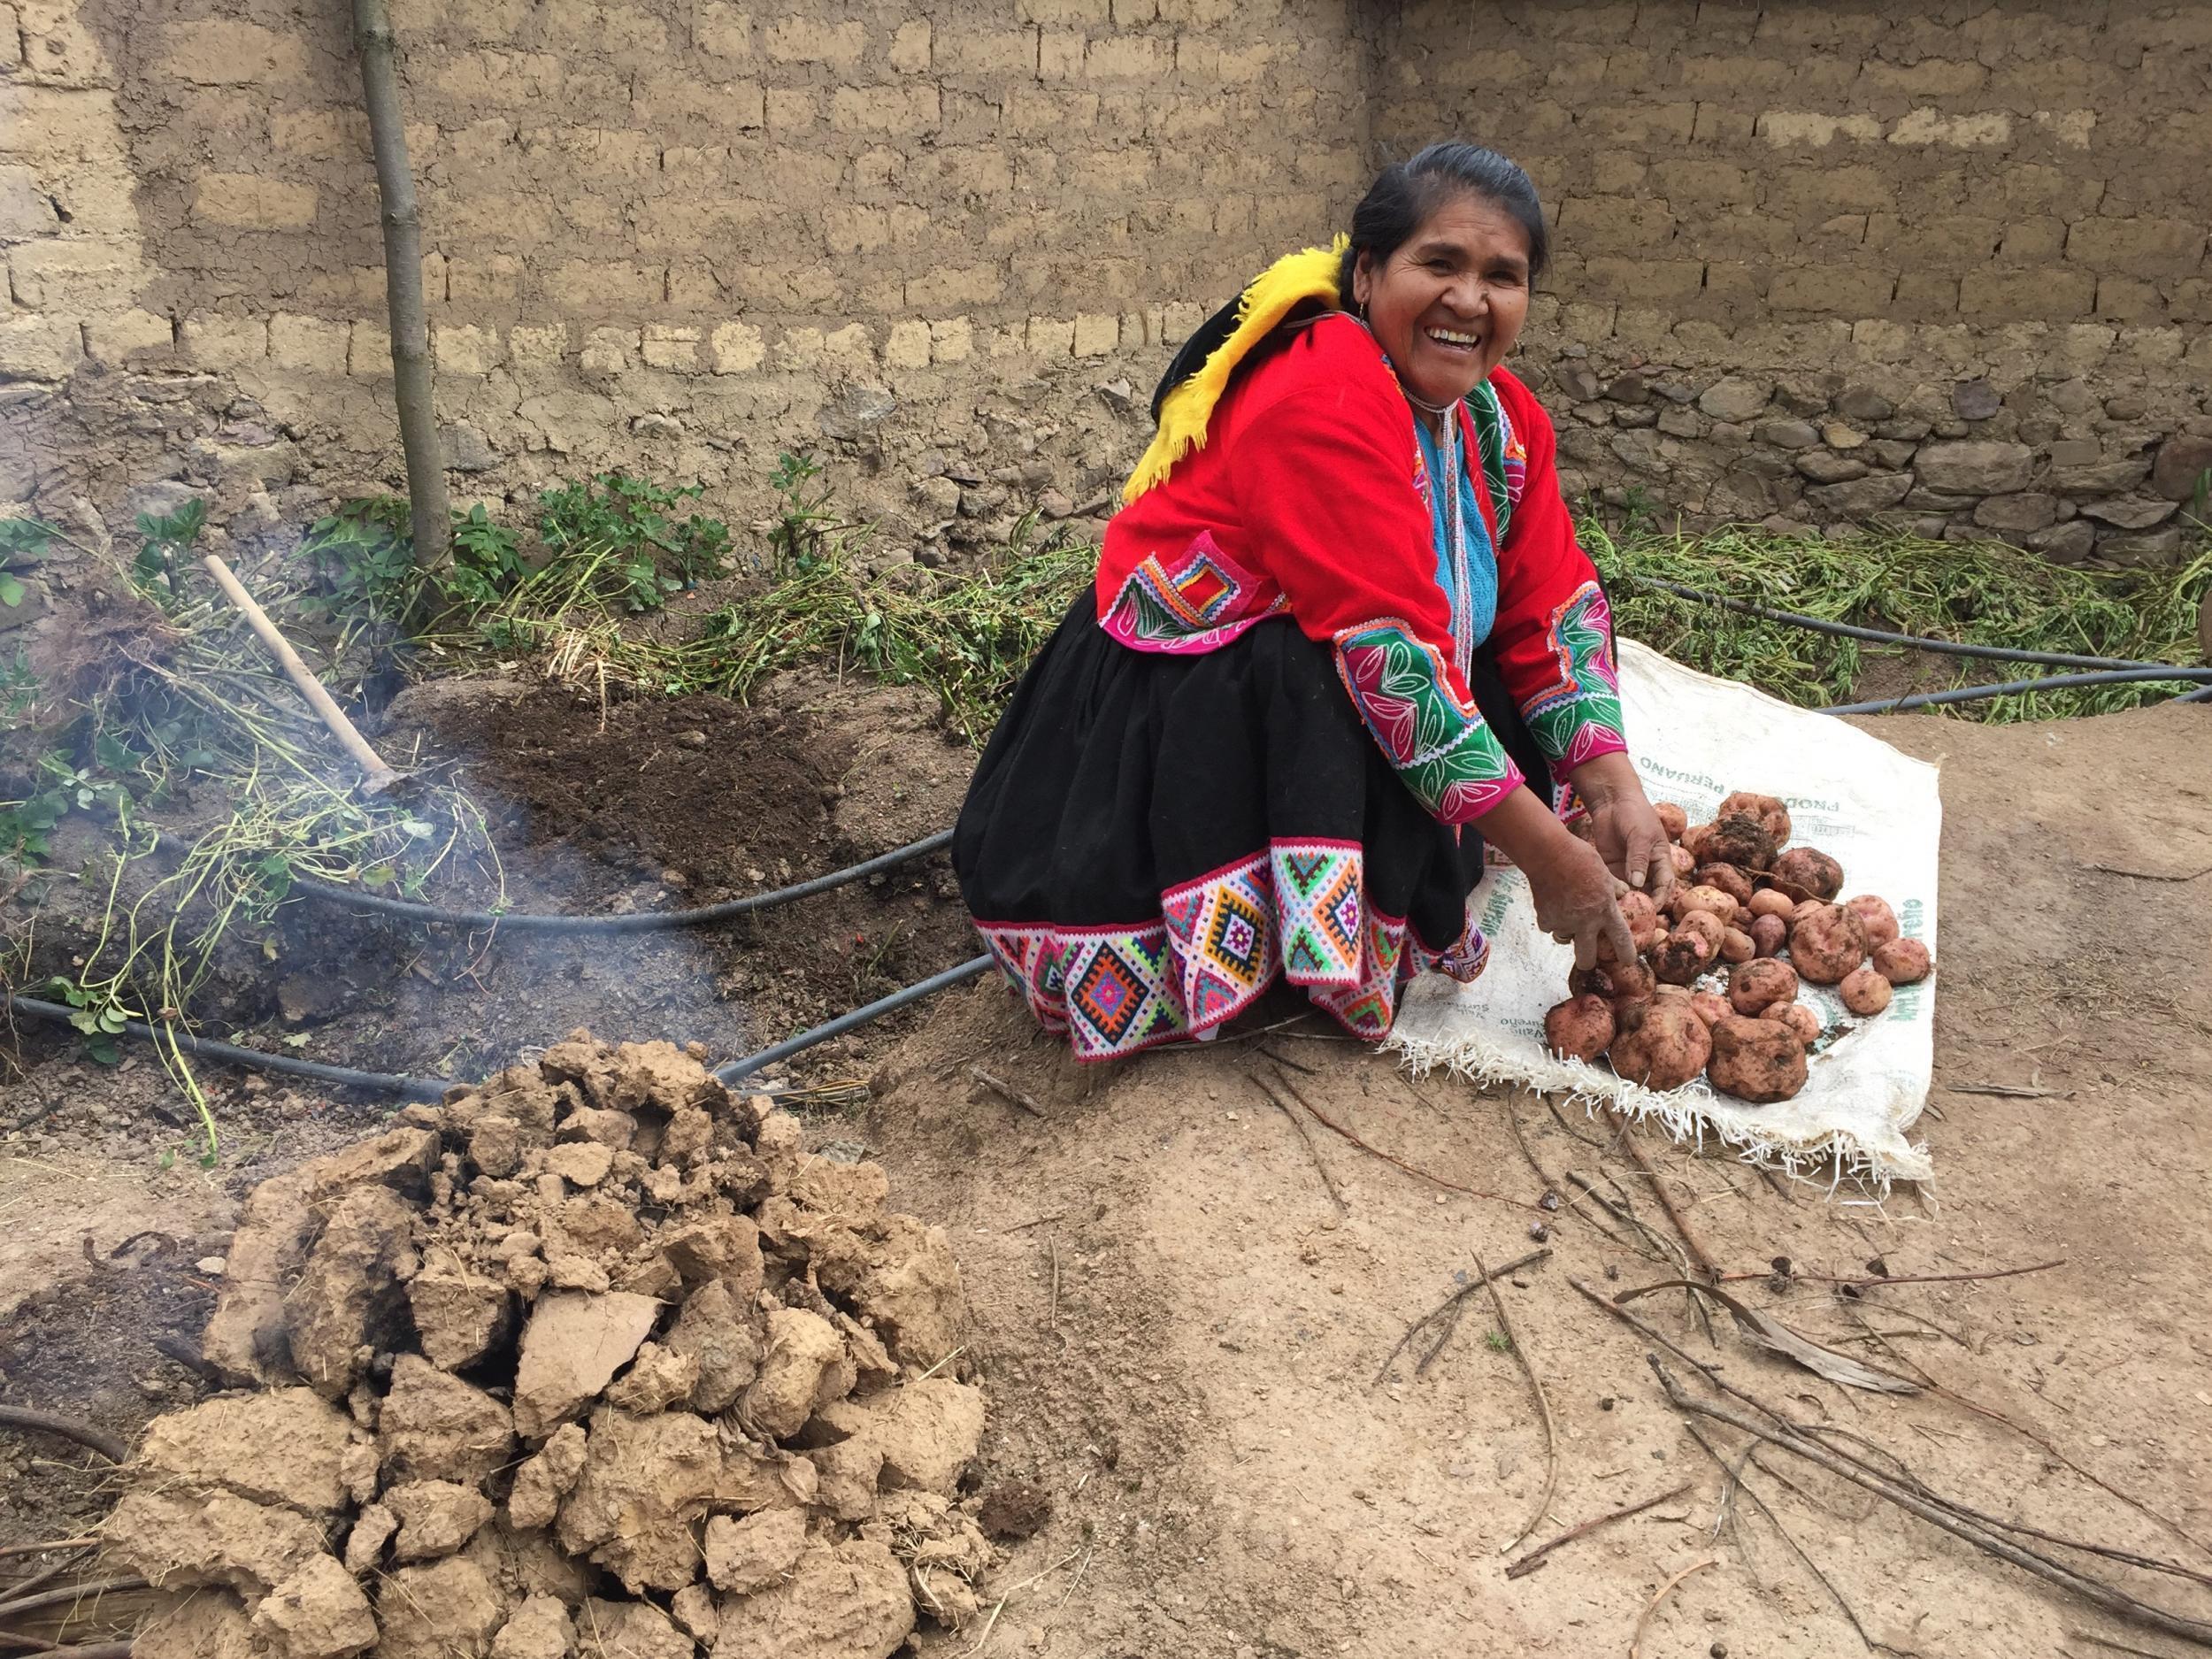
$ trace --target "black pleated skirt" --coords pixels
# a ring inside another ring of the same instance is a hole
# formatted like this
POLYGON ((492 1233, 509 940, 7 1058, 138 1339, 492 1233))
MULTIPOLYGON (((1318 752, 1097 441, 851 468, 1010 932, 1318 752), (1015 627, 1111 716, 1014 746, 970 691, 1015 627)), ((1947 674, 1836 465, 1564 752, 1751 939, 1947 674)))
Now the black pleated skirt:
POLYGON ((1484 868, 1480 836, 1436 821, 1405 787, 1367 730, 1336 674, 1333 654, 1284 618, 1263 620, 1219 649, 1187 656, 1136 652, 1106 635, 1082 594, 1025 678, 979 764, 958 821, 952 855, 965 901, 990 950, 1039 1018, 1085 1059, 1117 1058, 1167 1041, 1207 1037, 1282 978, 1362 1038, 1379 1039, 1392 1025, 1402 985, 1429 967, 1470 980, 1482 970, 1488 946, 1469 918, 1466 901, 1484 868))

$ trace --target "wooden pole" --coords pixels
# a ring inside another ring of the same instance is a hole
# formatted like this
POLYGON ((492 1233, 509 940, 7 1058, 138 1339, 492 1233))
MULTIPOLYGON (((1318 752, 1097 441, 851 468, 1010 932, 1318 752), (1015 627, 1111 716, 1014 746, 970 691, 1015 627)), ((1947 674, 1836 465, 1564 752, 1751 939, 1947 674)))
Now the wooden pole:
POLYGON ((390 337, 396 406, 407 472, 414 561, 423 570, 442 570, 449 561, 450 518, 447 487, 437 434, 423 288, 419 211, 407 153, 388 0, 354 0, 355 31, 381 204, 390 337))
POLYGON ((219 586, 242 614, 334 736, 365 772, 364 792, 371 795, 380 794, 399 780, 400 775, 382 761, 287 640, 219 555, 208 554, 203 561, 219 586))

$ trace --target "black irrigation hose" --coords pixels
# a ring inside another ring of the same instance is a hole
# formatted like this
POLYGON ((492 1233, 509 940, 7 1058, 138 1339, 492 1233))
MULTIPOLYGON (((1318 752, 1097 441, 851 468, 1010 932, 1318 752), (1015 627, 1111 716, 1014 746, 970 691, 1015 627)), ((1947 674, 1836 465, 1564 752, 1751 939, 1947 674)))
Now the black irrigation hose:
POLYGON ((716 1079, 729 1085, 785 1058, 871 1022, 882 1016, 987 972, 995 959, 987 953, 902 989, 749 1056, 726 1063, 714 1070, 716 1079))
MULTIPOLYGON (((195 1056, 227 1062, 253 1069, 420 1102, 442 1101, 450 1085, 434 1079, 366 1071, 269 1053, 176 1032, 158 1031, 141 1021, 127 1020, 123 1033, 146 1041, 173 1041, 178 1048, 195 1056)), ((0 991, 5 1009, 49 1021, 69 1023, 77 1011, 67 1006, 0 991)))
MULTIPOLYGON (((1764 607, 1645 577, 1630 580, 1686 598, 1844 637, 1955 655, 2092 668, 2106 671, 1983 685, 1825 708, 1818 711, 1833 715, 1892 712, 2047 689, 2169 680, 2201 684, 2173 702, 2212 703, 2212 668, 2151 664, 1966 644, 1857 626, 1764 607)), ((450 910, 297 878, 292 890, 386 914, 452 925, 572 933, 654 932, 698 926, 801 899, 939 850, 953 838, 948 830, 854 866, 768 893, 690 910, 595 917, 450 910)), ((715 1071, 718 1080, 733 1084, 786 1058, 988 972, 995 959, 985 954, 715 1071)), ((429 1079, 337 1067, 178 1033, 173 1039, 187 1053, 272 1072, 414 1100, 439 1101, 449 1086, 429 1079)), ((0 992, 7 1010, 66 1024, 75 1011, 62 1005, 0 992)), ((153 1041, 152 1027, 127 1020, 124 1034, 153 1041)))
POLYGON ((1832 715, 1887 713, 2035 691, 2115 684, 2170 680, 2198 685, 2199 691, 2185 695, 2177 701, 2201 701, 2212 694, 2212 667, 2181 668, 2169 665, 2048 677, 1923 693, 1824 708, 1818 711, 1832 715))
POLYGON ((2091 669, 2153 668, 2169 665, 2141 661, 1966 643, 1867 627, 1767 607, 1751 602, 1702 591, 1663 580, 1630 574, 1618 579, 1634 586, 1659 589, 1675 596, 1841 637, 1962 657, 1978 657, 2091 669))
POLYGON ((785 887, 710 905, 680 910, 580 916, 559 914, 454 910, 380 895, 304 877, 295 877, 288 890, 327 902, 426 923, 535 932, 595 933, 649 933, 707 926, 748 913, 791 902, 857 880, 937 851, 949 843, 954 833, 949 829, 862 863, 785 887))

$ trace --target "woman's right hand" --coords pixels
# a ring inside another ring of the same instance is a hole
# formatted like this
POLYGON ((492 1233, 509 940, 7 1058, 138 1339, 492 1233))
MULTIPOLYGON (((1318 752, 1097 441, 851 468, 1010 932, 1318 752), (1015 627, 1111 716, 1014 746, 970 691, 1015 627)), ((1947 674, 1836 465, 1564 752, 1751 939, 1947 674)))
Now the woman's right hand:
POLYGON ((1546 845, 1545 856, 1522 868, 1531 885, 1539 926, 1556 941, 1573 944, 1577 969, 1595 966, 1601 955, 1614 962, 1633 964, 1639 956, 1617 900, 1628 889, 1611 872, 1595 848, 1563 829, 1558 842, 1546 845))
POLYGON ((1577 968, 1595 966, 1601 953, 1620 963, 1635 963, 1638 952, 1617 899, 1628 889, 1613 874, 1595 848, 1572 833, 1532 790, 1522 787, 1475 821, 1475 827, 1512 860, 1530 882, 1540 926, 1561 942, 1573 943, 1577 968))

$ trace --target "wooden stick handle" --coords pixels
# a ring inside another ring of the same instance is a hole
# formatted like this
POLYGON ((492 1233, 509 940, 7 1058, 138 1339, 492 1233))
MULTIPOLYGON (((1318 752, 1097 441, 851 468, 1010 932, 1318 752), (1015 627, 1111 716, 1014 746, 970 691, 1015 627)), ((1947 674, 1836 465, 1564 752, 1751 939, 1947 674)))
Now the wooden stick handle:
POLYGON ((220 557, 212 553, 204 556, 204 565, 319 718, 365 773, 367 785, 373 795, 389 786, 398 775, 381 760, 257 602, 220 557))

